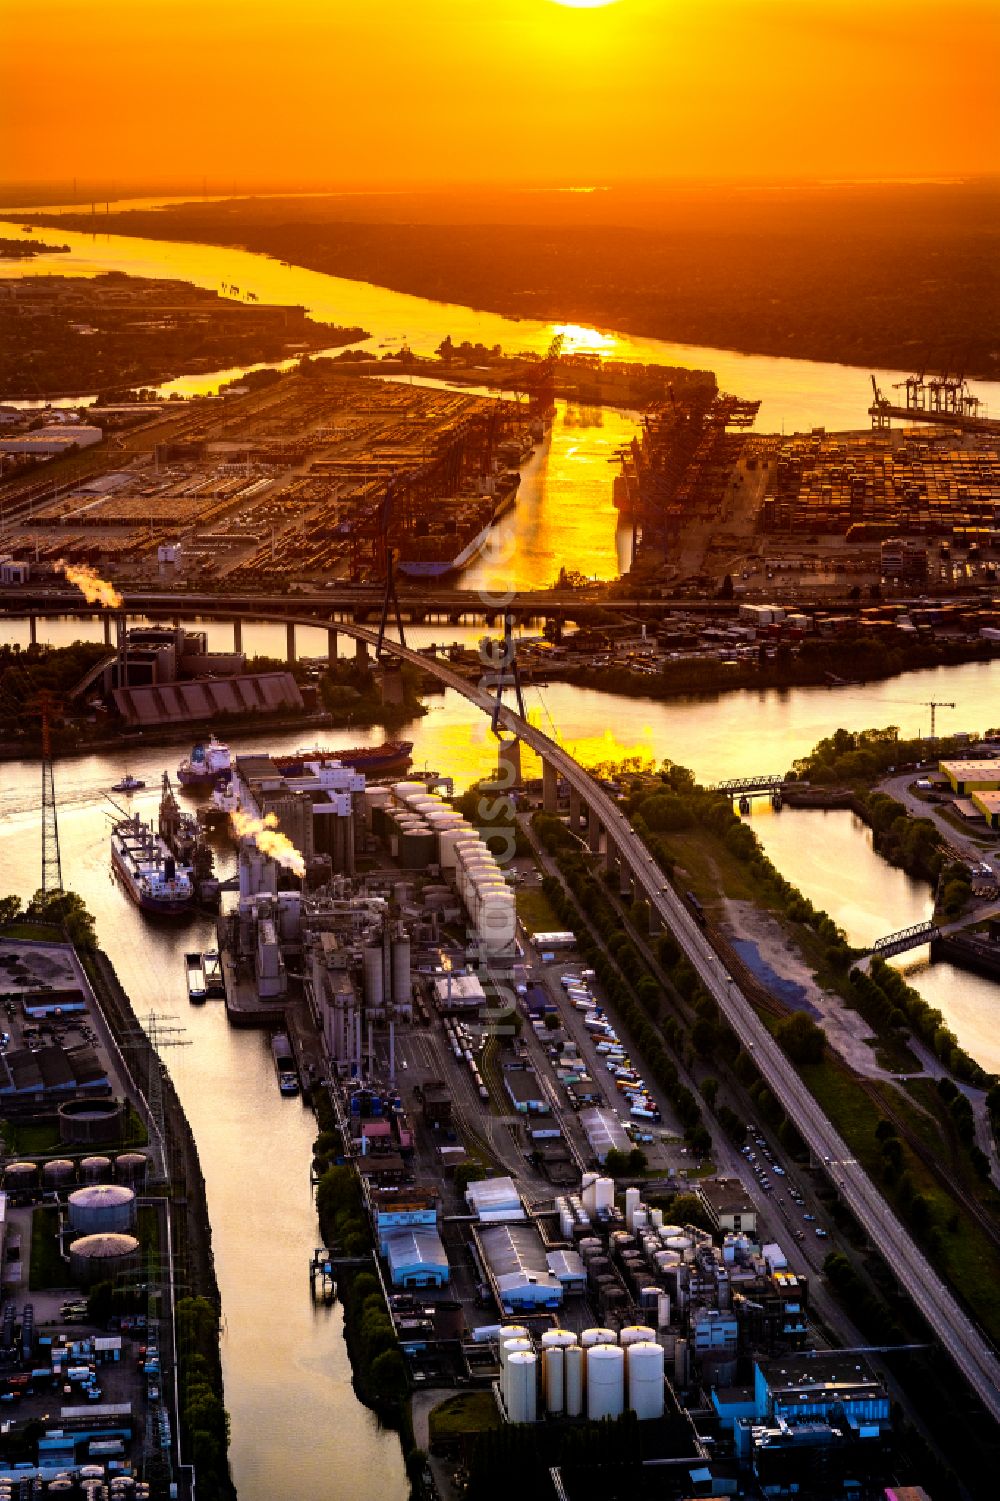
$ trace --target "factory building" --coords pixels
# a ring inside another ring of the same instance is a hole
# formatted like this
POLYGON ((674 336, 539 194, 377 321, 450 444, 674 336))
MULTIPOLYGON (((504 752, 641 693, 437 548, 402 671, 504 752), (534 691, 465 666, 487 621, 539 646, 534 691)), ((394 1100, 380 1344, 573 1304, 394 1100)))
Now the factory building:
POLYGON ((890 1399, 883 1383, 862 1356, 833 1350, 805 1353, 756 1361, 754 1382, 755 1416, 759 1422, 784 1423, 827 1421, 838 1415, 861 1434, 869 1435, 890 1423, 890 1399))
POLYGON ((122 631, 115 656, 105 664, 100 677, 101 692, 112 699, 120 715, 128 724, 149 725, 216 720, 223 716, 263 714, 304 709, 302 696, 292 674, 284 671, 249 673, 243 652, 209 653, 206 633, 189 631, 179 626, 145 626, 122 631))
POLYGON ((563 1303, 563 1284, 549 1267, 545 1247, 535 1225, 506 1223, 481 1227, 475 1232, 486 1268, 499 1303, 505 1312, 557 1309, 563 1303))
POLYGON ((550 1109, 535 1070, 527 1066, 506 1066, 503 1072, 504 1087, 510 1098, 516 1112, 523 1114, 534 1114, 546 1112, 550 1109))
POLYGON ((972 803, 978 812, 982 814, 988 826, 993 829, 1000 829, 1000 791, 974 791, 971 798, 972 803))
POLYGON ((396 1190, 370 1189, 369 1196, 379 1254, 387 1261, 392 1285, 399 1288, 442 1287, 450 1280, 450 1267, 438 1229, 439 1197, 433 1189, 413 1187, 396 1190))
POLYGON ((45 459, 65 456, 78 449, 83 449, 100 443, 103 439, 103 430, 91 425, 54 423, 22 435, 0 436, 0 452, 13 457, 45 459))
POLYGON ((632 1145, 617 1116, 609 1110, 596 1107, 591 1109, 581 1111, 579 1118, 589 1144, 598 1163, 604 1164, 608 1151, 612 1149, 627 1153, 631 1150, 632 1145))
POLYGON ((472 1182, 467 1187, 465 1197, 470 1210, 479 1220, 481 1224, 511 1221, 522 1221, 527 1218, 516 1186, 510 1176, 499 1176, 472 1182))
POLYGON ((756 1235, 756 1209, 740 1182, 735 1179, 710 1179, 698 1183, 697 1192, 715 1229, 721 1232, 745 1232, 751 1235, 756 1235))

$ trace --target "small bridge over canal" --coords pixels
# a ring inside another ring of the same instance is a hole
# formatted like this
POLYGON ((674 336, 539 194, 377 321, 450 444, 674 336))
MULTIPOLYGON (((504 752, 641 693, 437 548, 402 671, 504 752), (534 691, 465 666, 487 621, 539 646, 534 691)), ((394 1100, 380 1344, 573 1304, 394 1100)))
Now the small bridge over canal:
POLYGON ((886 959, 920 946, 930 943, 941 935, 941 929, 931 921, 925 921, 879 939, 868 951, 870 956, 886 959))

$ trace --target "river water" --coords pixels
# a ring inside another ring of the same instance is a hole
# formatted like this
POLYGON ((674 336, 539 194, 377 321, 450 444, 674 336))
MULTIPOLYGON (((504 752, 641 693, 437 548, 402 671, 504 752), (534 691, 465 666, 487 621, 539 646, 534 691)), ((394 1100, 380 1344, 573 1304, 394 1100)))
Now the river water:
MULTIPOLYGON (((265 1037, 229 1030, 221 1006, 188 1007, 183 970, 184 950, 211 945, 211 923, 199 921, 182 931, 152 928, 109 879, 106 791, 126 768, 120 755, 66 759, 56 768, 65 882, 85 898, 136 1010, 178 1014, 192 1046, 173 1049, 166 1057, 197 1139, 206 1179, 225 1320, 223 1348, 234 1474, 243 1501, 295 1493, 313 1497, 373 1494, 394 1501, 406 1492, 399 1447, 353 1396, 338 1309, 315 1311, 308 1297, 307 1265, 318 1234, 307 1178, 313 1116, 277 1093, 265 1037)), ((834 728, 897 724, 904 734, 926 733, 930 697, 957 703, 944 728, 980 729, 996 721, 996 669, 972 665, 917 673, 868 687, 802 689, 660 704, 556 684, 526 692, 530 716, 588 764, 629 755, 690 765, 702 780, 783 769, 834 728)), ((378 345, 406 340, 416 353, 431 353, 445 333, 514 349, 546 349, 557 325, 512 320, 321 275, 237 250, 47 230, 42 237, 71 245, 71 254, 0 266, 0 275, 93 274, 112 269, 152 277, 179 277, 209 288, 233 282, 264 300, 303 303, 319 319, 368 327, 378 345)), ((627 561, 610 498, 610 458, 634 428, 630 413, 584 411, 560 402, 551 436, 525 468, 518 505, 499 530, 514 585, 549 583, 561 562, 589 575, 609 577, 627 561)), ((916 920, 929 908, 928 893, 874 857, 867 832, 851 816, 754 807, 754 826, 780 869, 860 941, 916 920)), ((725 389, 763 397, 762 429, 867 426, 865 372, 838 366, 740 355, 571 328, 567 345, 625 358, 712 367, 725 389)), ((450 692, 429 698, 429 713, 401 732, 414 741, 414 765, 448 772, 461 790, 495 764, 487 720, 450 692)), ((39 882, 38 765, 0 765, 0 891, 30 895, 39 882)), ((905 964, 912 982, 943 1011, 962 1043, 989 1068, 1000 1066, 991 1020, 995 988, 918 956, 905 964)), ((130 750, 128 768, 154 788, 181 750, 130 750)), ((243 630, 246 651, 284 656, 284 628, 257 623, 243 630)), ((56 644, 99 637, 96 622, 41 622, 40 636, 56 644)), ((410 643, 477 639, 480 629, 437 626, 408 630, 410 643)), ((170 383, 185 395, 213 389, 236 370, 170 383)), ((469 570, 464 581, 475 587, 494 583, 499 565, 495 554, 469 570)), ((300 655, 325 653, 326 632, 299 630, 300 655)), ((332 745, 377 743, 384 736, 376 731, 330 735, 332 745)), ((276 734, 265 742, 273 749, 295 749, 302 737, 276 734)), ((0 639, 27 642, 27 624, 11 622, 0 639)), ((231 646, 228 628, 210 625, 210 646, 231 646)), ((152 789, 137 804, 151 814, 157 801, 152 789)), ((997 410, 1000 388, 980 392, 997 410)), ((0 235, 20 235, 20 226, 0 224, 0 235)))

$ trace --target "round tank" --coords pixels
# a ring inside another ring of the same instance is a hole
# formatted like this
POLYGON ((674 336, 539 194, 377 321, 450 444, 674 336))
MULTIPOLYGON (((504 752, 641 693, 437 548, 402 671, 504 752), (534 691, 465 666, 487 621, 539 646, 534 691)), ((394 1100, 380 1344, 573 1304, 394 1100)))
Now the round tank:
POLYGON ((641 1231, 647 1227, 649 1222, 648 1211, 642 1208, 638 1208, 633 1212, 632 1228, 637 1231, 641 1231))
POLYGON ((146 1181, 149 1168, 149 1158, 143 1153, 133 1152, 119 1154, 114 1165, 114 1173, 116 1181, 131 1187, 143 1187, 146 1181))
POLYGON ((596 1194, 596 1207, 598 1211, 611 1212, 614 1207, 614 1182, 611 1178, 603 1177, 598 1179, 595 1186, 596 1194))
POLYGON ((664 1385, 665 1355, 662 1347, 653 1341, 631 1344, 627 1350, 627 1362, 628 1408, 641 1420, 662 1418, 664 1411, 664 1385))
POLYGON ((631 1231, 634 1227, 634 1216, 641 1203, 641 1191, 635 1187, 628 1187, 625 1194, 625 1216, 627 1228, 631 1231))
POLYGON ((619 1344, 625 1348, 637 1343, 647 1343, 650 1338, 650 1328, 645 1325, 625 1326, 619 1333, 619 1344))
POLYGON ((683 1227, 678 1225, 667 1225, 661 1224, 659 1227, 659 1232, 661 1239, 665 1241, 674 1236, 684 1235, 683 1227))
POLYGON ((4 1180, 6 1187, 16 1190, 24 1190, 35 1186, 38 1179, 38 1168, 36 1164, 28 1161, 16 1161, 6 1166, 4 1173, 4 1180))
POLYGON ((624 1388, 625 1358, 624 1351, 616 1345, 599 1344, 588 1349, 586 1365, 586 1407, 587 1417, 591 1422, 607 1417, 619 1417, 624 1409, 624 1388))
POLYGON ((70 1228, 88 1235, 127 1230, 134 1224, 136 1212, 135 1195, 133 1190, 123 1185, 96 1184, 80 1188, 68 1196, 70 1228))
POLYGON ((66 1144, 97 1142, 113 1142, 121 1139, 124 1108, 123 1102, 114 1100, 74 1100, 61 1105, 58 1110, 60 1141, 66 1144))
POLYGON ((42 1168, 42 1177, 44 1185, 51 1188, 58 1188, 75 1181, 76 1175, 76 1167, 74 1162, 68 1159, 54 1159, 45 1163, 42 1168))
POLYGON ((662 1227, 663 1217, 663 1210, 655 1208, 650 1211, 650 1220, 652 1227, 658 1230, 662 1227))
POLYGON ((565 1408, 567 1416, 578 1417, 582 1415, 583 1407, 585 1352, 579 1345, 565 1348, 564 1355, 564 1382, 565 1408))
POLYGON ((568 1348, 577 1344, 577 1336, 573 1331, 561 1328, 554 1328, 544 1332, 541 1338, 541 1344, 543 1348, 558 1347, 568 1348))
POLYGON ((392 790, 397 798, 405 801, 411 796, 422 796, 426 794, 426 784, 420 781, 410 780, 404 780, 394 784, 392 790))
POLYGON ((690 1237, 682 1235, 668 1237, 665 1243, 667 1248, 682 1254, 693 1247, 693 1241, 690 1237))
POLYGON ((508 1364, 508 1387, 506 1403, 509 1420, 513 1423, 533 1423, 537 1419, 537 1358, 532 1350, 512 1352, 508 1364))
POLYGON ((118 1276, 137 1270, 139 1266, 139 1242, 133 1235, 110 1233, 86 1235, 74 1242, 69 1249, 71 1274, 75 1282, 86 1288, 102 1281, 112 1281, 118 1276))
POLYGON ((561 1346, 547 1346, 542 1350, 542 1383, 546 1409, 549 1413, 558 1414, 563 1412, 565 1404, 565 1352, 561 1346))
POLYGON ((94 1183, 106 1181, 111 1178, 112 1164, 110 1158, 95 1155, 86 1157, 80 1161, 80 1173, 83 1183, 94 1183))
POLYGON ((581 1345, 586 1349, 603 1345, 617 1345, 617 1336, 613 1330, 602 1327, 593 1327, 583 1331, 580 1337, 581 1345))
POLYGON ((514 1324, 506 1325, 500 1326, 498 1337, 501 1344, 505 1341, 511 1339, 528 1339, 529 1335, 529 1330, 524 1326, 514 1324))

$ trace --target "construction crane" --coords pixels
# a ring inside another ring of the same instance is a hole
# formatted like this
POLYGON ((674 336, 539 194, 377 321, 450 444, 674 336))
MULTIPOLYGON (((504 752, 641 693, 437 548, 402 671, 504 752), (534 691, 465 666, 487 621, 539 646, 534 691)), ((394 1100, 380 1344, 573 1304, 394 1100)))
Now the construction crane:
POLYGON ((955 709, 957 705, 953 702, 945 701, 920 701, 922 706, 929 707, 931 712, 930 727, 930 739, 936 739, 936 712, 938 708, 946 708, 955 709))

